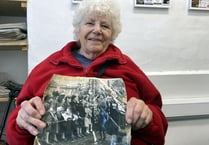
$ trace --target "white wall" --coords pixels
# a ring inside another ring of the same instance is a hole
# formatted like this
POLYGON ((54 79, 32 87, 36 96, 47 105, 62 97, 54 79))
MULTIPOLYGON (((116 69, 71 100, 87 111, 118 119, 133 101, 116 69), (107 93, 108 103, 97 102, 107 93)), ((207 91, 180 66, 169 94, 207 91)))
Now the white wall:
MULTIPOLYGON (((209 105, 209 88, 208 90, 209 82, 209 45, 208 40, 209 28, 209 11, 188 11, 188 0, 170 0, 170 9, 164 9, 140 8, 134 8, 134 0, 125 1, 120 0, 123 29, 115 44, 120 47, 122 51, 130 56, 149 76, 153 82, 161 92, 165 106, 163 110, 167 116, 198 115, 199 114, 204 115, 209 113, 204 107, 209 105)), ((29 49, 28 55, 29 59, 29 72, 38 63, 53 52, 60 49, 69 41, 73 40, 72 31, 72 24, 71 26, 73 12, 76 6, 72 4, 70 0, 28 0, 28 17, 29 49)), ((197 145, 197 141, 203 140, 199 145, 205 145, 209 143, 206 128, 208 130, 209 126, 203 118, 198 120, 170 122, 168 133, 166 139, 166 145, 197 145), (202 134, 192 133, 192 138, 190 134, 197 129, 202 134)))
POLYGON ((209 119, 207 118, 205 119, 190 120, 176 121, 170 121, 169 123, 169 127, 166 138, 166 144, 164 145, 207 145, 209 144, 209 140, 208 136, 209 132, 209 119))
MULTIPOLYGON (((170 9, 137 8, 134 8, 134 1, 123 1, 121 4, 121 17, 123 26, 123 30, 115 43, 121 48, 123 52, 127 54, 149 75, 161 92, 163 96, 163 99, 187 98, 189 99, 203 97, 209 98, 209 89, 206 88, 209 86, 208 76, 209 78, 209 45, 208 40, 209 28, 209 11, 188 11, 188 0, 170 0, 170 9)), ((60 49, 69 41, 73 40, 72 27, 72 17, 76 4, 72 4, 70 0, 64 0, 60 1, 56 0, 47 0, 43 1, 39 0, 34 1, 30 0, 28 2, 28 19, 29 51, 29 72, 38 63, 53 52, 60 49)))
MULTIPOLYGON (((188 11, 188 7, 187 0, 171 0, 170 9, 133 8, 133 0, 121 2, 121 7, 123 30, 116 42, 116 43, 126 54, 130 55, 143 70, 147 72, 176 71, 207 70, 209 70, 209 56, 208 58, 209 50, 208 35, 209 31, 208 27, 209 23, 209 11, 188 11)), ((69 41, 73 39, 72 34, 72 16, 75 5, 72 5, 70 0, 47 0, 43 1, 39 0, 34 1, 30 0, 28 2, 28 26, 30 38, 28 43, 32 44, 29 53, 31 60, 29 60, 29 71, 40 61, 54 51, 59 49, 69 41)))

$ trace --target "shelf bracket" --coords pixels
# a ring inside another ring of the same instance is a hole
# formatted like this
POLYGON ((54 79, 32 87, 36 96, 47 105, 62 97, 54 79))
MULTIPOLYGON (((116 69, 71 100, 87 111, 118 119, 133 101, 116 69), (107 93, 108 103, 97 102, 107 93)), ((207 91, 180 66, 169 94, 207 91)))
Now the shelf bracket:
POLYGON ((23 51, 27 51, 28 50, 28 46, 22 46, 21 50, 23 51))
POLYGON ((21 1, 21 7, 23 8, 27 8, 27 2, 23 1, 22 3, 21 1))

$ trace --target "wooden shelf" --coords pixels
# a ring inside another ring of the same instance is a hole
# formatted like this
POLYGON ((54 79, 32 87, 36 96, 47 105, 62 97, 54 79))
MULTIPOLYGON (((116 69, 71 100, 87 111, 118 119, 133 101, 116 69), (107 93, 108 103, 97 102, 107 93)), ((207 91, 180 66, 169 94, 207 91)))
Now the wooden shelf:
POLYGON ((27 6, 27 0, 7 0, 10 1, 17 2, 21 2, 21 7, 26 8, 27 6))
POLYGON ((0 50, 20 50, 27 51, 28 49, 28 45, 27 40, 20 40, 16 41, 3 41, 5 42, 0 41, 0 50))
POLYGON ((0 102, 8 102, 9 98, 7 97, 0 97, 0 102))
MULTIPOLYGON (((26 17, 27 0, 0 0, 0 16, 9 16, 22 17, 26 17)), ((16 41, 0 41, 0 50, 27 50, 28 48, 27 40, 20 40, 16 41)))
POLYGON ((3 16, 18 16, 22 17, 21 16, 25 17, 26 16, 26 12, 27 2, 26 0, 0 0, 0 15, 3 16))
POLYGON ((21 7, 23 8, 27 8, 27 0, 9 0, 7 1, 12 1, 21 2, 21 7))
MULTIPOLYGON (((27 31, 26 27, 27 23, 27 0, 0 0, 0 20, 1 28, 6 27, 9 25, 13 27, 15 23, 24 23, 25 25, 19 25, 14 28, 19 28, 24 31, 25 34, 26 32, 26 37, 18 37, 20 38, 24 38, 24 40, 7 41, 3 41, 1 37, 0 44, 0 50, 1 56, 5 56, 0 59, 2 66, 1 71, 2 72, 8 73, 8 78, 17 81, 21 78, 26 76, 24 75, 27 74, 27 65, 25 65, 26 61, 27 62, 27 51, 28 50, 27 31), (6 65, 9 63, 13 63, 15 60, 14 64, 15 64, 19 65, 16 67, 12 67, 11 69, 10 65, 6 65), (21 53, 21 55, 20 56, 17 54, 21 53), (25 63, 23 64, 21 64, 21 62, 24 62, 25 63), (9 78, 10 74, 12 78, 9 78), (21 51, 26 51, 24 52, 19 52, 21 51), (17 71, 17 75, 15 74, 17 71)), ((1 96, 0 98, 0 102, 8 102, 10 98, 6 96, 1 96)), ((6 37, 8 37, 15 38, 10 35, 6 37)))
POLYGON ((16 1, 23 2, 27 2, 27 0, 7 0, 10 1, 16 1))
POLYGON ((15 41, 0 41, 0 46, 23 46, 27 45, 27 40, 19 40, 15 41))

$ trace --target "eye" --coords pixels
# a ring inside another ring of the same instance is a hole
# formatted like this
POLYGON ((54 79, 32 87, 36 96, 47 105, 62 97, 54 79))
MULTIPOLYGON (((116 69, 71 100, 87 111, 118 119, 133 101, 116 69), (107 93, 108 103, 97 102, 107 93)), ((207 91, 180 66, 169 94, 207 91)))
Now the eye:
POLYGON ((109 29, 109 26, 104 24, 100 26, 104 27, 103 28, 109 29))
POLYGON ((92 22, 86 22, 86 25, 94 25, 94 23, 92 22))

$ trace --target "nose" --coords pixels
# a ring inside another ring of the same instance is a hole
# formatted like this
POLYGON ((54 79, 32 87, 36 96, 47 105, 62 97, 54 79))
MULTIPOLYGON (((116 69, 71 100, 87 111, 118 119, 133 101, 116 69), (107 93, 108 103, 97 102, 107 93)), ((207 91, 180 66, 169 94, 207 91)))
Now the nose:
POLYGON ((95 24, 93 31, 94 34, 101 34, 102 33, 102 29, 100 25, 99 24, 95 24))

